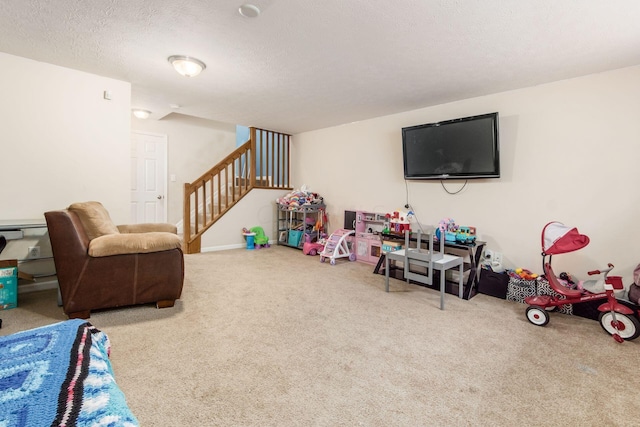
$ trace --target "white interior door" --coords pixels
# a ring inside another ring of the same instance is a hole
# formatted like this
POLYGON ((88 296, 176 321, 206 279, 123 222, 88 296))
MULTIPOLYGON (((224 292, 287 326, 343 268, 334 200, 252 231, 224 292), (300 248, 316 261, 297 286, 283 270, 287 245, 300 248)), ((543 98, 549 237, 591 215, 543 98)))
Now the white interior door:
POLYGON ((155 223, 167 221, 167 203, 166 199, 167 189, 167 135, 154 134, 134 131, 131 134, 131 219, 132 223, 155 223))

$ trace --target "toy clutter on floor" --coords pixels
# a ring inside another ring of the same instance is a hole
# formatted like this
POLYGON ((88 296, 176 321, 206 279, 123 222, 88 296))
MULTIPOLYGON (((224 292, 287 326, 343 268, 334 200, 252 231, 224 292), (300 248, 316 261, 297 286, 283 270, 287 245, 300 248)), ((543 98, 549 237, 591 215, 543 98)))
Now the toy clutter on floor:
POLYGON ((320 254, 324 249, 327 239, 323 238, 315 242, 305 242, 303 245, 303 254, 313 256, 320 254))
POLYGON ((264 231, 262 227, 257 226, 249 229, 243 227, 243 236, 245 237, 247 244, 247 249, 255 249, 266 248, 270 247, 269 240, 264 231))

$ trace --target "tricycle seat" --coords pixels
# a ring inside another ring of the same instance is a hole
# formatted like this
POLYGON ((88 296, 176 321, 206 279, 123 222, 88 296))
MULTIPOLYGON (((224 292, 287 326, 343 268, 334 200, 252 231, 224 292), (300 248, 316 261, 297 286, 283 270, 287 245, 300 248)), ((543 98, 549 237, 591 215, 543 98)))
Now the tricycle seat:
POLYGON ((560 283, 558 279, 554 273, 550 263, 545 263, 544 266, 545 276, 549 282, 552 289, 559 294, 563 295, 567 298, 580 298, 583 294, 581 290, 568 288, 560 283))

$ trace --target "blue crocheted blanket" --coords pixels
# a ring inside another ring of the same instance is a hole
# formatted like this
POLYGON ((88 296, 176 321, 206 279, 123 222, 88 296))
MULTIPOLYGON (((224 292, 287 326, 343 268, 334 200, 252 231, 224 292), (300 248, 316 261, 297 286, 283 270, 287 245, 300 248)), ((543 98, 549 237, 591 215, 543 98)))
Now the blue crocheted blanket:
POLYGON ((123 394, 115 382, 109 356, 110 347, 108 337, 89 323, 80 319, 67 321, 6 336, 0 338, 0 427, 9 426, 29 427, 50 426, 113 426, 132 427, 140 425, 127 405, 123 394))

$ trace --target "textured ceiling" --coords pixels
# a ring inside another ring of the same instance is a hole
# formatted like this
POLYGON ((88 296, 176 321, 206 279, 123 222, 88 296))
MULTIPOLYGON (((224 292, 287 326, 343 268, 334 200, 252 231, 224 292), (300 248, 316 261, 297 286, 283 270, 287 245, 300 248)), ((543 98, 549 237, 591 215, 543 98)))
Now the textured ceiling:
POLYGON ((640 2, 635 0, 594 0, 568 1, 546 0, 405 0, 391 1, 351 0, 254 0, 263 13, 257 19, 246 18, 237 13, 242 1, 220 0, 0 0, 0 51, 132 83, 132 106, 152 110, 151 119, 159 119, 173 112, 227 123, 261 127, 292 134, 420 108, 452 101, 640 64, 640 2), (188 79, 177 74, 166 60, 173 54, 191 55, 204 61, 208 68, 198 77, 188 79), (171 104, 182 106, 172 110, 171 104))

